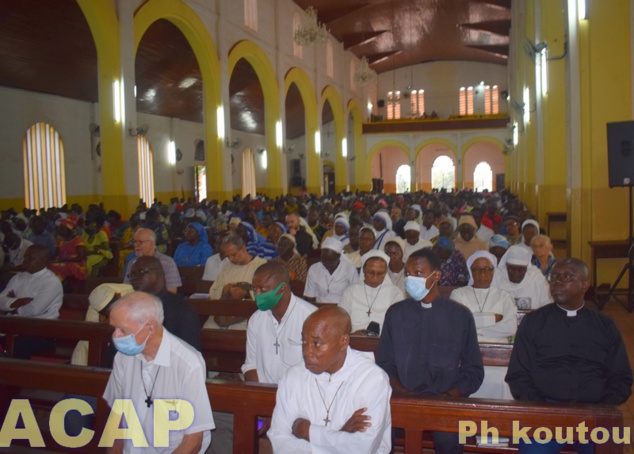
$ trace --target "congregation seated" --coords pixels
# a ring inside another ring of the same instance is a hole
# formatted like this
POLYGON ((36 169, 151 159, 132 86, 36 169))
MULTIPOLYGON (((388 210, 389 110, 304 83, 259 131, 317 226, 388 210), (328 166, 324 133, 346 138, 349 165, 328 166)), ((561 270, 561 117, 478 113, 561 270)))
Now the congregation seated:
POLYGON ((154 256, 158 258, 162 265, 168 291, 176 293, 178 287, 182 286, 182 281, 176 264, 172 258, 160 252, 156 245, 156 236, 155 232, 147 228, 142 228, 137 230, 134 236, 134 251, 127 256, 124 272, 124 278, 123 283, 127 284, 131 284, 130 271, 130 264, 135 258, 143 256, 154 256))
MULTIPOLYGON (((0 314, 4 315, 50 319, 57 319, 62 302, 63 294, 62 286, 58 278, 46 267, 49 255, 48 247, 41 245, 32 245, 26 251, 24 258, 24 271, 17 274, 9 281, 6 287, 0 294, 0 314)), ((14 357, 27 359, 41 351, 50 349, 54 343, 49 339, 43 339, 35 337, 21 336, 16 343, 14 357)))
POLYGON ((200 224, 196 222, 192 222, 184 229, 185 241, 178 246, 174 254, 174 261, 177 266, 205 266, 207 259, 212 256, 213 251, 208 241, 208 236, 204 227, 200 224))
POLYGON ((438 237, 433 248, 434 253, 440 258, 441 262, 440 270, 441 274, 439 285, 444 286, 464 286, 468 281, 468 271, 465 259, 461 252, 456 249, 454 241, 447 237, 438 237))
POLYGON ((331 452, 390 453, 391 449, 391 423, 390 402, 391 390, 388 376, 371 359, 349 347, 351 326, 348 314, 338 306, 322 307, 307 317, 302 329, 304 360, 287 371, 279 383, 269 436, 274 452, 295 453, 312 451, 331 452))
POLYGON ((544 276, 548 275, 554 266, 556 260, 552 252, 553 246, 550 238, 546 235, 542 234, 538 234, 533 237, 531 241, 531 247, 532 251, 531 264, 538 268, 544 276))
POLYGON ((49 269, 58 276, 59 279, 63 281, 68 277, 81 281, 85 280, 87 276, 86 259, 86 249, 82 237, 74 230, 78 227, 76 221, 70 217, 59 220, 59 225, 57 229, 58 236, 57 245, 57 251, 56 255, 48 265, 49 269))
POLYGON ((86 251, 86 271, 89 276, 96 276, 102 268, 104 268, 113 257, 109 242, 108 236, 103 229, 103 219, 98 216, 92 219, 87 219, 85 223, 84 233, 82 234, 82 238, 86 251))
MULTIPOLYGON (((468 286, 454 289, 449 298, 462 304, 472 312, 479 342, 508 343, 516 333, 517 325, 517 308, 511 296, 505 291, 491 285, 497 260, 492 254, 486 251, 476 251, 467 262, 470 277, 468 286)), ((484 365, 485 374, 483 382, 478 391, 471 396, 478 397, 506 399, 511 399, 510 391, 504 381, 507 370, 505 366, 490 366, 484 365)))
POLYGON ((281 235, 277 242, 277 249, 279 256, 271 260, 271 262, 275 262, 282 263, 288 271, 291 279, 305 282, 307 277, 307 264, 306 257, 300 255, 296 248, 296 240, 294 236, 288 233, 281 235))
MULTIPOLYGON (((209 299, 251 299, 250 293, 253 276, 258 267, 266 263, 265 259, 249 254, 245 241, 236 234, 230 234, 222 240, 221 248, 222 252, 229 261, 221 270, 209 291, 209 299)), ((235 317, 216 316, 208 319, 204 326, 206 328, 217 328, 246 329, 246 319, 235 317)))
POLYGON ((343 250, 343 242, 330 237, 325 240, 321 250, 321 260, 310 267, 308 271, 304 295, 304 299, 312 303, 316 302, 331 303, 339 303, 344 292, 350 285, 356 283, 359 277, 356 269, 352 263, 342 254, 343 250))
POLYGON ((502 258, 495 271, 493 279, 493 285, 508 292, 513 298, 518 309, 527 310, 532 310, 537 309, 550 303, 551 299, 547 282, 541 271, 531 264, 531 254, 524 248, 518 245, 510 247, 502 258))
POLYGON ((456 250, 460 251, 466 260, 477 251, 484 250, 488 250, 488 244, 479 238, 476 234, 478 228, 476 222, 472 216, 468 214, 461 214, 458 226, 458 234, 454 241, 456 250))
POLYGON ((390 258, 382 251, 373 250, 364 255, 361 268, 363 279, 349 286, 344 292, 338 305, 347 311, 350 317, 352 326, 352 334, 378 336, 383 325, 386 312, 390 306, 404 299, 404 293, 394 285, 387 274, 390 258))
POLYGON ((358 239, 358 250, 345 254, 347 260, 348 260, 353 264, 356 269, 360 269, 363 255, 372 250, 376 240, 376 233, 373 227, 364 227, 359 228, 358 239))
POLYGON ((56 251, 55 236, 47 228, 47 220, 41 216, 33 216, 30 221, 31 233, 28 238, 31 243, 43 245, 48 248, 50 257, 54 256, 56 251))

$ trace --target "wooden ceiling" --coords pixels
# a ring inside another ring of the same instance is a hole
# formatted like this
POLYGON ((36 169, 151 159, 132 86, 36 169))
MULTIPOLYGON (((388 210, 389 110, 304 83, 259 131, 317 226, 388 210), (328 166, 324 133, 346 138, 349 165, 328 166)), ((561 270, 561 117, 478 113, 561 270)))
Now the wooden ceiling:
MULTIPOLYGON (((365 55, 378 73, 422 62, 445 60, 481 61, 505 65, 508 57, 511 0, 394 0, 390 1, 360 0, 294 0, 300 7, 316 6, 319 18, 344 47, 360 57, 365 55)), ((96 49, 87 22, 75 0, 0 0, 0 85, 94 102, 98 101, 96 49)), ((159 20, 151 26, 141 40, 135 63, 138 112, 178 118, 199 122, 203 121, 203 90, 201 73, 193 51, 178 28, 166 20, 159 20)), ((245 60, 240 60, 231 75, 229 87, 231 128, 247 132, 264 134, 264 101, 261 87, 253 69, 245 60)), ((286 138, 295 138, 304 134, 304 114, 299 91, 292 85, 286 99, 286 138)), ((327 122, 333 118, 328 106, 322 113, 322 121, 327 122)))

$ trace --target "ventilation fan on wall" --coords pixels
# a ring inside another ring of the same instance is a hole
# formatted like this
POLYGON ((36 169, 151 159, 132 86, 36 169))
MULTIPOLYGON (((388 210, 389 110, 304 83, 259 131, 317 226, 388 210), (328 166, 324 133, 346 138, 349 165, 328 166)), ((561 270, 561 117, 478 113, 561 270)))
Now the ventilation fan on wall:
POLYGON ((149 126, 146 124, 144 124, 140 127, 135 127, 137 128, 131 127, 129 129, 129 134, 134 137, 139 136, 146 136, 149 130, 149 126))
POLYGON ((242 144, 242 140, 241 138, 237 138, 233 139, 227 138, 226 141, 227 148, 228 147, 232 149, 236 149, 239 148, 242 144))

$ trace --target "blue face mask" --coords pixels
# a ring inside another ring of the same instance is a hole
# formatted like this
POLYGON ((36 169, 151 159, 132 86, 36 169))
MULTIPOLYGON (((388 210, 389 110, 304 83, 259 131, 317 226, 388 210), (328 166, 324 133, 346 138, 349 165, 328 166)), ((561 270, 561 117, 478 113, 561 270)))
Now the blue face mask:
POLYGON ((113 342, 116 349, 123 354, 129 356, 134 356, 142 352, 146 345, 149 335, 149 333, 145 340, 142 344, 136 344, 135 336, 142 330, 145 325, 143 325, 136 333, 121 337, 117 338, 113 337, 113 342))
MULTIPOLYGON (((433 274, 432 272, 429 276, 425 277, 407 276, 405 280, 405 289, 410 296, 415 300, 420 301, 427 296, 431 288, 426 288, 426 280, 433 274)), ((433 282, 432 288, 434 284, 433 282)))

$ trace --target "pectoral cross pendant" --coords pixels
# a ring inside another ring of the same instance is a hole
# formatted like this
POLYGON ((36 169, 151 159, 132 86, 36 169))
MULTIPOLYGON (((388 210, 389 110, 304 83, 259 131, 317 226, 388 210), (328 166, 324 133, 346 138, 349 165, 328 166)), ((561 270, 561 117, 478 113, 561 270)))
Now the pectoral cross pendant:
POLYGON ((276 355, 278 354, 280 345, 277 339, 276 338, 276 342, 272 345, 274 345, 276 349, 276 355))
POLYGON ((325 421, 325 426, 327 427, 329 422, 331 422, 330 418, 329 420, 329 415, 328 412, 326 418, 323 419, 324 423, 325 421))
POLYGON ((151 396, 147 396, 146 400, 145 401, 145 402, 147 406, 147 408, 150 408, 153 403, 153 399, 152 401, 151 396))
POLYGON ((368 317, 370 317, 372 312, 371 312, 370 308, 367 312, 368 317))

